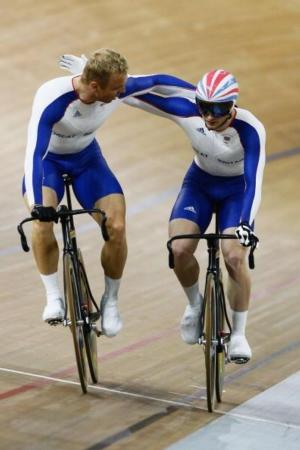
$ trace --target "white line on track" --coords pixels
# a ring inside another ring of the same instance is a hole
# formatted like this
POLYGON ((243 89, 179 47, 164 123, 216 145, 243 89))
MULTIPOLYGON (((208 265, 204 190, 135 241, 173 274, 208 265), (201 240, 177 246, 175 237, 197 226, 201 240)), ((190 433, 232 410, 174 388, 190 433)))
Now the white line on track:
MULTIPOLYGON (((188 403, 174 401, 161 398, 134 393, 127 391, 120 390, 102 387, 98 385, 88 385, 89 389, 97 390, 114 393, 127 396, 160 402, 165 403, 172 405, 179 406, 202 410, 207 410, 204 408, 198 407, 188 403)), ((12 369, 4 368, 0 368, 0 371, 10 373, 31 377, 49 381, 58 382, 66 384, 76 385, 80 385, 80 383, 75 381, 68 380, 52 377, 41 375, 35 374, 30 372, 20 371, 12 369)))
MULTIPOLYGON (((107 392, 141 399, 154 401, 171 405, 184 407, 196 410, 203 411, 207 411, 206 408, 193 405, 194 404, 169 400, 162 398, 144 395, 131 392, 108 388, 102 387, 98 385, 88 385, 89 389, 107 392)), ((231 412, 227 412, 215 409, 214 413, 221 415, 238 418, 244 420, 260 422, 286 427, 300 430, 300 425, 288 424, 282 422, 270 420, 254 416, 245 415, 231 412)), ((14 370, 15 369, 1 368, 0 366, 0 371, 20 375, 36 378, 49 381, 79 386, 81 384, 79 382, 41 375, 29 372, 14 370)))

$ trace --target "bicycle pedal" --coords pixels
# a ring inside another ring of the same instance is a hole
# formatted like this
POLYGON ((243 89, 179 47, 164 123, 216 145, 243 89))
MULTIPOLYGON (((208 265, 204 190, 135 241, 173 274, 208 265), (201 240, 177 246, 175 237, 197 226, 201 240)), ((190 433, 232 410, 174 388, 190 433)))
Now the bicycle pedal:
POLYGON ((198 344, 201 345, 205 345, 206 343, 206 338, 205 333, 202 333, 199 338, 198 340, 198 344))

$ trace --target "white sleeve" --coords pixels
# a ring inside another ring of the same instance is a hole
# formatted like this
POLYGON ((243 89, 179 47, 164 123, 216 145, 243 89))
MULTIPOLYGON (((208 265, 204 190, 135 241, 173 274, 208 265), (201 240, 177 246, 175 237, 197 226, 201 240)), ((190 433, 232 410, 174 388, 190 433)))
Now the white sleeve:
POLYGON ((168 96, 175 96, 185 98, 190 100, 195 101, 195 90, 181 88, 174 86, 157 86, 159 87, 154 87, 151 92, 157 93, 161 95, 168 96))

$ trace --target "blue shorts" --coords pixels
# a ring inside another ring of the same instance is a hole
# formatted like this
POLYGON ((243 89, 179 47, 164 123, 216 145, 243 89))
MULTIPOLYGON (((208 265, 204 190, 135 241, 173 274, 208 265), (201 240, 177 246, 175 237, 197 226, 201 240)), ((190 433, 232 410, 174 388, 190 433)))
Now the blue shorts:
MULTIPOLYGON (((82 207, 88 209, 93 208, 97 200, 107 195, 118 193, 123 194, 122 189, 117 179, 110 169, 102 154, 99 145, 95 139, 88 147, 78 153, 65 155, 61 155, 49 152, 42 162, 43 168, 43 186, 47 186, 55 191, 58 199, 58 204, 62 200, 64 193, 64 183, 62 177, 63 173, 72 176, 72 185, 75 196, 82 207)), ((23 195, 26 191, 26 189, 23 178, 23 195)))
POLYGON ((219 176, 213 176, 203 171, 193 162, 185 176, 181 189, 171 213, 170 220, 177 219, 186 219, 195 222, 199 227, 201 232, 204 233, 210 223, 215 206, 218 208, 220 231, 230 227, 237 227, 240 222, 245 186, 244 176, 225 177, 219 176))

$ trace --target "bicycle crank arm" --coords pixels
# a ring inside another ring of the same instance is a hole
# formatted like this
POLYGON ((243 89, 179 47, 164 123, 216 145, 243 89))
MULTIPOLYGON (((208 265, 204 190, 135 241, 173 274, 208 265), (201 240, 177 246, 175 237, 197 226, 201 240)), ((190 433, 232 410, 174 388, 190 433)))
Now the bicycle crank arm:
POLYGON ((91 326, 94 332, 95 332, 97 337, 100 337, 102 334, 102 332, 98 329, 96 324, 94 323, 92 323, 91 326))

